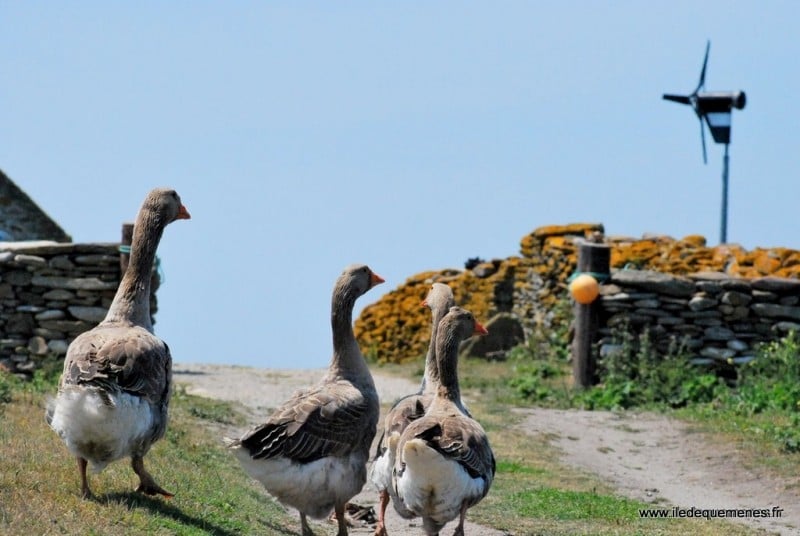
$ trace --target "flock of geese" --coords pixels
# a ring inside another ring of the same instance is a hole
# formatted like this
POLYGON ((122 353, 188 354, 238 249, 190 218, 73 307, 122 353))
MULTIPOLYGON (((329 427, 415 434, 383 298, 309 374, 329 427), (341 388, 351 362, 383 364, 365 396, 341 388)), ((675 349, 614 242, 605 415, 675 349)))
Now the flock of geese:
MULTIPOLYGON (((153 333, 150 317, 150 274, 159 241, 167 224, 190 216, 174 189, 153 189, 146 197, 134 225, 129 264, 105 319, 93 329, 80 335, 69 346, 56 398, 47 407, 46 420, 77 460, 83 498, 93 497, 87 477, 87 465, 97 472, 113 461, 127 457, 140 480, 137 492, 169 498, 174 495, 160 487, 144 467, 144 455, 165 434, 172 383, 172 360, 168 346, 153 333)), ((237 439, 224 439, 246 472, 261 483, 280 502, 299 510, 303 536, 313 535, 307 518, 324 518, 334 511, 338 524, 338 536, 348 535, 345 506, 366 484, 371 445, 376 435, 381 407, 373 379, 353 333, 352 316, 355 300, 384 280, 365 265, 348 266, 335 283, 332 299, 333 356, 327 373, 316 385, 297 391, 264 421, 237 439)), ((383 431, 368 476, 379 492, 379 510, 375 536, 386 536, 385 513, 389 502, 403 518, 421 517, 425 534, 434 536, 450 521, 460 518, 454 536, 463 536, 466 511, 487 495, 495 473, 495 459, 484 430, 461 402, 457 370, 459 343, 470 336, 488 333, 468 310, 455 306, 452 291, 445 284, 434 283, 423 303, 432 311, 432 334, 420 390, 396 402, 385 417, 383 431)))

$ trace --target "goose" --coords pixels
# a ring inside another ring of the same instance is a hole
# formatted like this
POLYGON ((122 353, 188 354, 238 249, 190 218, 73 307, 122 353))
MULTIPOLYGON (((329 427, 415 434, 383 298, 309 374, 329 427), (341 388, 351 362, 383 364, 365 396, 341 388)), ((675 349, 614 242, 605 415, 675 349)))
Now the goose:
POLYGON ((374 534, 376 536, 386 536, 385 513, 390 500, 401 517, 408 519, 415 517, 415 513, 408 511, 397 498, 392 485, 392 475, 395 459, 395 448, 400 436, 410 422, 423 416, 433 398, 439 382, 439 373, 435 358, 435 341, 439 322, 455 303, 452 290, 444 283, 433 283, 421 305, 429 307, 432 313, 432 325, 431 338, 426 357, 424 373, 420 388, 417 392, 399 399, 388 412, 384 420, 384 431, 379 443, 370 474, 370 480, 379 492, 379 505, 378 518, 374 534))
POLYGON ((338 522, 338 536, 346 536, 345 504, 361 490, 366 480, 366 466, 379 415, 379 402, 373 379, 353 333, 352 314, 356 299, 384 280, 365 265, 351 265, 345 269, 335 284, 332 300, 333 355, 326 375, 315 386, 297 391, 262 424, 254 427, 237 440, 226 439, 227 444, 248 474, 263 484, 267 491, 282 503, 299 510, 303 536, 313 535, 306 516, 318 519, 326 517, 333 508, 338 522))
POLYGON ((166 225, 179 219, 189 219, 190 215, 173 189, 158 188, 148 192, 135 221, 129 263, 105 318, 94 328, 81 334, 69 345, 56 397, 47 406, 46 421, 65 443, 69 452, 76 457, 81 483, 81 496, 89 499, 92 495, 87 478, 87 464, 97 473, 115 460, 130 456, 132 469, 141 479, 136 492, 172 498, 173 494, 160 487, 144 467, 143 458, 154 442, 162 438, 166 430, 171 387, 172 360, 168 346, 153 334, 150 312, 150 289, 151 273, 157 247, 166 225))
POLYGON ((458 348, 460 342, 474 334, 487 334, 486 329, 474 319, 472 313, 459 307, 452 307, 440 322, 436 339, 436 359, 439 366, 440 382, 433 400, 425 415, 409 424, 398 441, 393 479, 396 493, 407 509, 422 517, 424 530, 428 536, 436 536, 445 524, 459 516, 459 522, 453 536, 463 536, 466 511, 488 494, 495 472, 495 459, 485 432, 479 423, 464 413, 459 403, 460 393, 457 371, 458 348))

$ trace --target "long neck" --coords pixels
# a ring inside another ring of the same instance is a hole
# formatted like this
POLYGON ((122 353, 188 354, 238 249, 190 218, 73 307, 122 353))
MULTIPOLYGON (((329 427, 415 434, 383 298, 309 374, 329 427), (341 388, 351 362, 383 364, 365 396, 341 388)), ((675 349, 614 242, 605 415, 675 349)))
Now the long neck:
POLYGON ((461 399, 458 378, 458 353, 460 341, 452 329, 445 329, 438 332, 437 337, 437 361, 439 372, 439 384, 436 391, 437 397, 444 398, 459 404, 461 399))
POLYGON ((123 276, 113 301, 106 316, 105 322, 129 322, 152 331, 152 326, 150 312, 150 290, 151 272, 157 248, 164 229, 164 224, 157 221, 150 211, 141 210, 135 222, 128 268, 123 276))
POLYGON ((434 394, 438 388, 440 380, 439 367, 437 363, 436 354, 437 335, 439 331, 438 325, 448 310, 442 308, 434 307, 432 310, 432 323, 431 338, 426 356, 425 371, 422 381, 421 392, 434 394))
POLYGON ((335 374, 360 371, 366 366, 353 332, 352 321, 352 314, 357 296, 346 288, 337 284, 332 300, 331 313, 331 320, 333 340, 333 354, 330 366, 331 372, 335 374))

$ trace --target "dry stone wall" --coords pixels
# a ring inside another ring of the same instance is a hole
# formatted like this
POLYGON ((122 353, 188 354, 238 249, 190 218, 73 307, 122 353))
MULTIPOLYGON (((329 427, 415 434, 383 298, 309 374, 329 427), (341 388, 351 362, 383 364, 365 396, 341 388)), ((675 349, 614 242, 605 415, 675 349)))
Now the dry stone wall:
MULTIPOLYGON (((58 244, 51 242, 9 242, 0 244, 0 370, 28 376, 48 358, 63 358, 69 344, 79 334, 93 327, 103 319, 112 301, 120 280, 120 256, 118 244, 58 244)), ((156 312, 155 291, 158 285, 158 275, 155 271, 151 299, 151 316, 156 312)))
POLYGON ((614 330, 621 329, 634 334, 647 333, 651 341, 662 354, 679 351, 688 352, 694 363, 727 368, 753 359, 757 345, 800 329, 800 280, 768 276, 751 279, 735 277, 719 272, 700 272, 681 277, 652 271, 626 270, 614 270, 609 283, 601 286, 601 320, 599 354, 601 358, 621 349, 614 330))
MULTIPOLYGON (((800 251, 783 248, 756 248, 750 252, 733 243, 709 248, 704 237, 692 235, 679 239, 661 235, 648 235, 638 238, 605 235, 604 225, 597 223, 578 223, 540 227, 523 237, 520 246, 520 255, 481 263, 467 270, 452 269, 424 272, 411 277, 404 283, 364 309, 355 324, 356 334, 366 354, 379 362, 403 362, 417 359, 425 354, 430 330, 430 312, 418 306, 433 281, 442 281, 453 288, 457 303, 472 310, 482 323, 502 314, 510 314, 518 320, 526 335, 540 327, 547 328, 559 320, 557 304, 568 299, 567 280, 574 273, 577 263, 577 244, 579 240, 601 240, 611 247, 611 269, 643 270, 676 276, 715 272, 731 280, 756 280, 768 276, 796 280, 800 277, 800 251)), ((783 292, 777 293, 777 301, 763 301, 762 289, 755 288, 750 291, 752 302, 747 305, 750 316, 763 308, 770 312, 750 319, 763 332, 772 319, 771 327, 790 320, 779 316, 773 307, 751 307, 760 303, 784 307, 795 307, 780 300, 793 298, 783 292)), ((717 306, 723 323, 733 315, 742 315, 742 305, 720 302, 717 306)), ((749 352, 757 337, 747 338, 748 350, 737 350, 734 359, 749 352)), ((724 293, 714 296, 706 289, 709 298, 721 300, 724 293)), ((735 333, 750 334, 746 329, 735 333)), ((671 303, 667 309, 681 304, 671 303)))

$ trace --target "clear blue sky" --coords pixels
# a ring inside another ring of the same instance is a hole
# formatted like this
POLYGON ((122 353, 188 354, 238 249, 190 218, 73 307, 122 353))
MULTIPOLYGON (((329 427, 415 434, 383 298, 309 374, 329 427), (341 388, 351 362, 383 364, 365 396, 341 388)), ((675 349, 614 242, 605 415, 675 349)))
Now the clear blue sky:
POLYGON ((356 312, 417 272, 462 266, 467 257, 502 258, 518 254, 520 238, 538 226, 583 221, 604 223, 609 235, 704 234, 712 245, 719 237, 722 147, 709 142, 709 165, 702 164, 698 123, 690 108, 661 100, 662 92, 689 93, 696 87, 706 40, 712 39, 706 90, 746 90, 747 108, 733 113, 728 240, 749 248, 783 246, 800 249, 798 214, 800 155, 800 2, 611 1, 443 2, 52 2, 0 0, 0 167, 79 242, 118 241, 122 221, 132 220, 147 190, 160 185, 176 187, 194 218, 168 227, 159 251, 166 275, 156 327, 178 362, 221 362, 277 367, 326 367, 330 356, 329 304, 333 282, 346 264, 365 261, 388 281, 361 298, 356 312))

